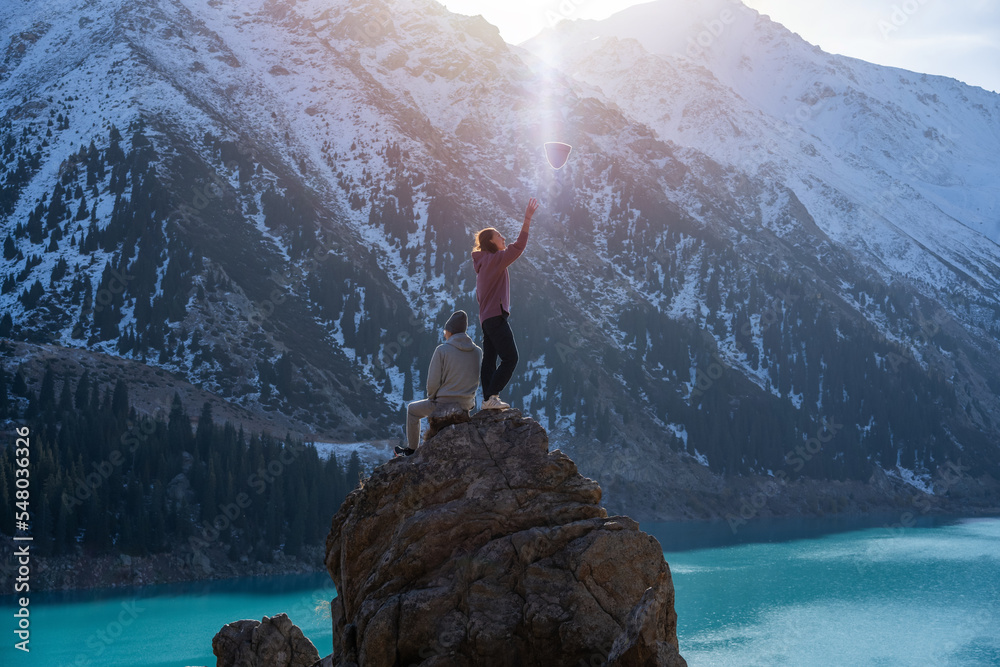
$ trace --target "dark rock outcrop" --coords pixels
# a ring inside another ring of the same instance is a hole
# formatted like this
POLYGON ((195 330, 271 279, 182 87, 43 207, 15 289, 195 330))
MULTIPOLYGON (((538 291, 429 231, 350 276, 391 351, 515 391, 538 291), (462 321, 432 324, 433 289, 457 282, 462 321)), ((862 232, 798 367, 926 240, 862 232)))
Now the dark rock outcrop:
POLYGON ((435 409, 428 419, 428 428, 424 435, 424 440, 427 441, 434 437, 438 432, 451 425, 470 422, 471 418, 469 411, 464 409, 460 405, 453 403, 444 403, 435 409))
POLYGON ((321 660, 317 649, 289 619, 286 614, 281 613, 271 617, 265 616, 262 621, 242 620, 225 625, 213 638, 213 652, 217 659, 217 667, 311 667, 321 660))
POLYGON ((447 427, 419 448, 414 456, 397 458, 375 470, 347 499, 334 519, 327 543, 326 565, 339 591, 333 602, 334 665, 450 667, 496 665, 553 667, 558 665, 685 666, 678 652, 672 581, 659 544, 628 517, 609 517, 600 505, 601 491, 597 483, 580 475, 573 461, 559 451, 549 452, 546 433, 537 423, 512 410, 480 412, 470 422, 447 427))

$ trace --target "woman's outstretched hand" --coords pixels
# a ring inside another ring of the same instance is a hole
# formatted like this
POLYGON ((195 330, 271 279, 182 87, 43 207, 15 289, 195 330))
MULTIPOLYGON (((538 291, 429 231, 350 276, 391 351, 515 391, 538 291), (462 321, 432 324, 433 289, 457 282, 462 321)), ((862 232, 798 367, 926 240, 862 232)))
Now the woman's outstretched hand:
POLYGON ((532 197, 529 201, 526 211, 525 216, 525 222, 530 221, 533 215, 538 209, 540 205, 536 198, 532 197))

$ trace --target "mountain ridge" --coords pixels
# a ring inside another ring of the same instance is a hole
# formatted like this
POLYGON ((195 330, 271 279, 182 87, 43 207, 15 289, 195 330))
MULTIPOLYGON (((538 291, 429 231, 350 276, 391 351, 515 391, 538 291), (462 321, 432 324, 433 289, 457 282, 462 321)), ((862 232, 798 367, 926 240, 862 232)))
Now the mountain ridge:
MULTIPOLYGON (((93 6, 69 3, 63 21, 2 63, 15 75, 1 86, 8 100, 15 85, 50 96, 0 108, 4 159, 2 302, 12 338, 92 349, 163 367, 251 411, 277 410, 331 440, 381 439, 398 431, 399 405, 417 395, 441 320, 456 307, 475 313, 473 276, 467 261, 473 231, 487 225, 513 226, 526 197, 540 192, 544 206, 516 272, 514 313, 523 361, 509 392, 607 491, 609 506, 647 518, 700 515, 676 499, 700 496, 715 517, 740 506, 740 497, 722 498, 726 484, 748 489, 788 465, 783 455, 813 436, 825 417, 846 424, 833 450, 804 468, 808 479, 865 482, 883 469, 932 489, 937 468, 960 457, 979 475, 999 477, 995 391, 1000 305, 989 291, 993 250, 959 263, 954 243, 937 260, 911 242, 906 252, 938 267, 928 280, 896 271, 903 261, 837 236, 863 207, 816 181, 825 199, 785 179, 792 167, 762 162, 752 170, 727 162, 715 144, 689 145, 596 88, 507 46, 483 20, 459 17, 430 2, 256 2, 239 6, 160 0, 93 19, 93 42, 75 45, 93 74, 48 74, 36 64, 59 58, 56 36, 78 35, 93 6), (570 139, 575 148, 569 165, 557 173, 544 166, 540 143, 550 138, 570 139), (979 286, 965 287, 965 270, 979 286)), ((750 141, 744 118, 787 153, 793 140, 761 114, 730 113, 747 102, 721 84, 698 84, 723 110, 709 123, 692 114, 690 136, 711 135, 716 123, 728 126, 733 141, 750 141)), ((665 64, 679 76, 711 81, 686 63, 665 64)), ((630 43, 620 56, 658 64, 630 43)), ((10 30, 24 32, 35 21, 27 11, 10 30)))

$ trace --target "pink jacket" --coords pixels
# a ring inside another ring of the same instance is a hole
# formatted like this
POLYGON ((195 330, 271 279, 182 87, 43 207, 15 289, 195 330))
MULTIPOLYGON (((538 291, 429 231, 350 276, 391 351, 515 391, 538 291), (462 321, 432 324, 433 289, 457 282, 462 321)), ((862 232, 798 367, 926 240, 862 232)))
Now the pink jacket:
POLYGON ((517 240, 504 250, 493 253, 486 251, 474 251, 472 255, 477 276, 476 293, 479 309, 480 322, 510 312, 510 293, 508 267, 524 252, 528 238, 528 231, 522 228, 517 240))

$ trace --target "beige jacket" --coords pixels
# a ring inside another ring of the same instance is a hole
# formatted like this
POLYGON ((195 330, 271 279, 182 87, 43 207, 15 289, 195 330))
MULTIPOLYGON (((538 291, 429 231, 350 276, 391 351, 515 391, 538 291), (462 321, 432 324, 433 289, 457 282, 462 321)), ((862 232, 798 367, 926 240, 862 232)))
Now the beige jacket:
POLYGON ((482 351, 465 332, 451 335, 447 341, 436 348, 431 361, 427 378, 427 399, 459 403, 464 409, 471 410, 475 405, 475 395, 479 385, 482 351))

